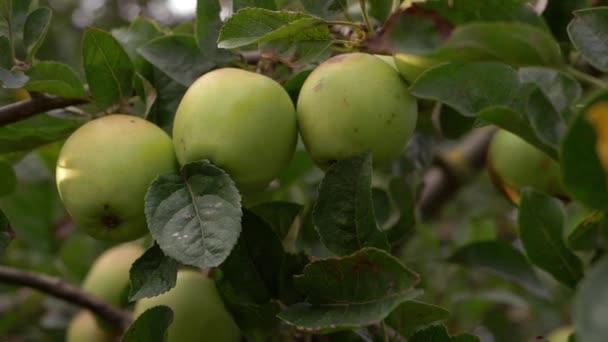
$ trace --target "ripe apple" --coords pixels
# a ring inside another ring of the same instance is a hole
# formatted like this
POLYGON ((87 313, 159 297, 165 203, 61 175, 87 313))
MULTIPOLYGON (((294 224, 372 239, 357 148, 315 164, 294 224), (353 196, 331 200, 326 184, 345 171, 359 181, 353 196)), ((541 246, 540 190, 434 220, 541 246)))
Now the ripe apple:
POLYGON ((524 187, 528 187, 554 195, 559 195, 564 193, 562 187, 560 171, 558 163, 543 152, 519 137, 505 130, 500 130, 495 134, 489 147, 488 158, 489 167, 497 176, 499 181, 516 191, 524 187))
POLYGON ((108 249, 95 260, 83 282, 82 286, 83 290, 92 294, 112 305, 121 307, 128 303, 127 299, 129 288, 129 273, 132 263, 144 253, 144 249, 139 245, 135 243, 124 243, 108 249))
POLYGON ((397 156, 412 135, 417 121, 417 102, 409 93, 407 86, 396 70, 376 56, 362 53, 352 53, 334 56, 317 67, 305 81, 300 92, 297 108, 299 128, 304 143, 313 161, 324 170, 334 162, 365 152, 371 152, 375 167, 384 164, 397 156))
POLYGON ((198 160, 207 159, 227 171, 235 181, 240 190, 245 192, 262 189, 288 164, 294 152, 297 135, 297 126, 294 106, 288 94, 277 82, 263 75, 235 68, 223 68, 205 74, 192 84, 182 99, 176 112, 173 129, 173 136, 177 158, 181 165, 198 160))
POLYGON ((65 207, 79 227, 92 236, 98 239, 118 242, 132 240, 142 236, 147 230, 144 209, 144 197, 149 185, 158 175, 176 170, 177 165, 171 140, 167 134, 154 124, 135 116, 113 114, 91 121, 82 126, 68 138, 59 155, 56 171, 56 178, 58 190, 65 207))
POLYGON ((101 328, 98 324, 93 314, 87 310, 80 310, 71 321, 66 331, 66 335, 65 342, 113 342, 117 338, 113 334, 101 328))
POLYGON ((167 342, 193 342, 206 341, 223 342, 240 341, 240 333, 239 329, 226 309, 216 289, 215 282, 211 279, 199 272, 190 270, 182 270, 178 272, 176 286, 171 290, 156 297, 142 299, 136 303, 134 313, 136 317, 152 307, 163 305, 170 307, 174 313, 173 321, 168 330, 167 342))

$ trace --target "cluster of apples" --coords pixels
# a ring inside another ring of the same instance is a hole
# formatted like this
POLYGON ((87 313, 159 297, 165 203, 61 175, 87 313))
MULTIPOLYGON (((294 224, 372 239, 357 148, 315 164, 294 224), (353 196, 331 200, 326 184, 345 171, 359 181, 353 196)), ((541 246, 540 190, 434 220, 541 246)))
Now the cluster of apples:
MULTIPOLYGON (((177 273, 176 286, 167 292, 152 298, 145 298, 136 302, 132 312, 136 318, 150 308, 161 305, 169 306, 173 312, 173 321, 167 332, 167 342, 209 341, 230 342, 240 341, 240 331, 225 307, 217 291, 214 280, 199 271, 184 269, 177 273)), ((145 252, 142 246, 133 242, 118 245, 107 250, 98 257, 89 271, 82 284, 83 290, 112 305, 123 308, 128 307, 129 281, 129 271, 133 262, 145 252)), ((120 332, 106 322, 89 311, 83 310, 75 315, 68 327, 66 334, 66 342, 115 342, 120 332)))
POLYGON ((271 78, 241 69, 223 68, 205 74, 191 85, 180 102, 174 120, 172 139, 157 126, 139 117, 119 114, 109 115, 86 123, 68 138, 59 156, 56 173, 58 190, 65 207, 79 227, 95 238, 119 242, 134 240, 147 232, 144 211, 144 197, 150 183, 160 174, 176 171, 181 164, 206 159, 228 172, 242 193, 259 191, 275 179, 291 160, 297 141, 298 131, 311 158, 320 168, 326 169, 336 161, 366 152, 372 152, 374 165, 384 164, 398 155, 413 133, 417 119, 417 102, 409 93, 407 84, 395 67, 373 55, 362 53, 351 53, 332 57, 317 67, 304 82, 298 97, 297 108, 284 88, 271 78))

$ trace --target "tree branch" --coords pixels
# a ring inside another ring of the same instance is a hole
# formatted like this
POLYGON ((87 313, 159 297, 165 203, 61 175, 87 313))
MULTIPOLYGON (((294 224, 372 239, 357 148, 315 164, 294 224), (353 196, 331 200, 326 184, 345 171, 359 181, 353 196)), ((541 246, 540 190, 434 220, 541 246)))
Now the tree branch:
POLYGON ((447 201, 453 197, 462 186, 472 180, 477 173, 485 165, 486 153, 492 137, 497 129, 494 127, 484 127, 475 130, 465 137, 461 143, 442 158, 440 158, 436 165, 427 171, 424 177, 424 185, 417 204, 423 219, 427 219, 434 216, 443 206, 447 201))
POLYGON ((91 311, 108 322, 125 331, 132 321, 132 316, 125 311, 118 309, 83 291, 79 288, 59 278, 33 272, 21 270, 0 265, 0 282, 13 285, 29 287, 65 300, 78 305, 91 311))
POLYGON ((22 120, 26 119, 37 114, 43 113, 50 110, 58 109, 88 103, 88 101, 84 99, 78 99, 58 97, 45 94, 36 94, 30 99, 13 103, 0 107, 0 127, 22 120))

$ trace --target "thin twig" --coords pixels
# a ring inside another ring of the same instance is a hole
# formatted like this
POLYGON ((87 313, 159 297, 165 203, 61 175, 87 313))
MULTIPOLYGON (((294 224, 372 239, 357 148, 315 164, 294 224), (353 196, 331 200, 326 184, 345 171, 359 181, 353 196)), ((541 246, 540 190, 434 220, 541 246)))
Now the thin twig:
POLYGON ((0 265, 0 283, 10 284, 18 286, 23 286, 35 289, 80 306, 91 311, 109 323, 119 328, 123 331, 130 325, 132 318, 130 314, 112 306, 89 294, 84 292, 79 288, 59 278, 29 271, 26 271, 0 265))
POLYGON ((43 113, 51 110, 64 108, 70 106, 74 106, 88 103, 88 101, 84 99, 78 99, 58 97, 44 94, 37 94, 30 99, 13 103, 0 107, 0 127, 29 118, 37 114, 43 113))

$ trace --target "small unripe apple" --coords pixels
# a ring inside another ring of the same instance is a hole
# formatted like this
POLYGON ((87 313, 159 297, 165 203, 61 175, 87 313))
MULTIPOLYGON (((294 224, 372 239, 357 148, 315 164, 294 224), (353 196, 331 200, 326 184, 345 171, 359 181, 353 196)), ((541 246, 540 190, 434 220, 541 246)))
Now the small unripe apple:
POLYGON ((430 57, 426 56, 414 55, 402 53, 394 54, 394 62, 397 68, 402 76, 409 84, 413 84, 420 75, 427 70, 439 65, 444 62, 437 59, 430 57))
POLYGON ((266 76, 235 68, 223 68, 205 74, 191 85, 182 99, 176 112, 173 129, 173 136, 177 158, 181 165, 191 162, 206 159, 225 170, 235 181, 240 190, 245 192, 262 189, 279 174, 291 159, 295 149, 297 134, 297 126, 294 106, 288 94, 280 84, 266 76))
POLYGON ((133 243, 125 243, 111 248, 104 252, 95 260, 82 284, 83 290, 94 295, 109 304, 120 307, 128 303, 127 299, 129 288, 129 272, 133 262, 139 258, 144 253, 144 249, 140 245, 133 243))
POLYGON ((87 310, 80 310, 71 321, 66 331, 66 335, 65 342, 113 342, 117 338, 111 333, 101 328, 98 324, 93 314, 87 310))
POLYGON ((304 143, 313 161, 324 170, 334 162, 366 152, 371 152, 375 167, 384 164, 398 156, 412 135, 417 121, 417 104, 415 98, 410 95, 406 84, 396 70, 376 56, 362 53, 353 53, 334 56, 320 65, 309 75, 301 89, 297 107, 300 132, 304 143))
POLYGON ((156 125, 138 117, 118 114, 114 114, 90 121, 78 129, 68 138, 59 155, 56 171, 56 178, 58 190, 66 209, 80 228, 90 235, 98 239, 118 242, 132 240, 146 234, 147 228, 144 211, 144 197, 151 182, 159 175, 177 170, 177 165, 170 137, 156 125))
POLYGON ((136 303, 134 313, 136 317, 152 307, 163 305, 170 307, 173 311, 173 321, 168 330, 167 342, 197 342, 202 341, 225 342, 240 341, 240 330, 226 310, 216 288, 214 280, 199 272, 188 270, 180 270, 177 276, 176 286, 171 290, 156 297, 142 299, 136 303))
POLYGON ((565 326, 557 329, 551 332, 547 337, 547 341, 552 342, 568 342, 569 340, 570 335, 574 333, 574 328, 571 326, 565 326))
POLYGON ((528 187, 553 195, 558 195, 563 194, 559 164, 543 152, 519 137, 505 130, 499 130, 493 138, 489 148, 488 157, 489 168, 497 176, 499 181, 518 192, 521 188, 528 187))

